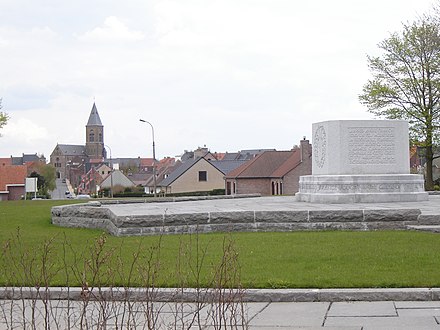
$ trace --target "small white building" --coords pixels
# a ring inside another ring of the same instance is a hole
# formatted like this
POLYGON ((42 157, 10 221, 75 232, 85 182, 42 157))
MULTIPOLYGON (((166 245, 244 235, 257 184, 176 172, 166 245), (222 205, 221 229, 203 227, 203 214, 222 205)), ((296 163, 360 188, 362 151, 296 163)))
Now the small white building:
POLYGON ((118 170, 114 170, 114 171, 107 175, 103 180, 100 185, 101 189, 105 188, 109 188, 117 186, 121 186, 126 188, 129 187, 135 187, 135 184, 126 176, 120 171, 118 170))

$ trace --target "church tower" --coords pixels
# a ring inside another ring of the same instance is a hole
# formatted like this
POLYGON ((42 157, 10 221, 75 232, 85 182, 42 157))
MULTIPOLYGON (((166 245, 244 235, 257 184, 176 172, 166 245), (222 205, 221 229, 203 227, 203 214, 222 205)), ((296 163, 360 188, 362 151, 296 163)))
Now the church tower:
POLYGON ((85 147, 87 156, 91 159, 100 159, 105 158, 106 155, 104 145, 104 128, 101 122, 95 103, 94 102, 86 127, 86 143, 85 147))

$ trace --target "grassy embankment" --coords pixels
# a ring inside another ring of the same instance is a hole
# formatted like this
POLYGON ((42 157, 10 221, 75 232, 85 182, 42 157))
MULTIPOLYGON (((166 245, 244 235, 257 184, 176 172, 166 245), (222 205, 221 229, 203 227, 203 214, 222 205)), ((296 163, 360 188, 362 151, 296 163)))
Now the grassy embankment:
POLYGON ((50 207, 66 203, 65 201, 20 201, 16 202, 0 202, 0 285, 75 285, 149 285, 173 287, 213 285, 213 277, 226 283, 241 283, 244 287, 267 288, 403 287, 440 287, 440 234, 396 231, 362 232, 304 232, 282 233, 244 233, 192 235, 179 235, 120 238, 104 235, 100 231, 57 227, 50 224, 50 207), (241 273, 238 279, 236 270, 241 273))

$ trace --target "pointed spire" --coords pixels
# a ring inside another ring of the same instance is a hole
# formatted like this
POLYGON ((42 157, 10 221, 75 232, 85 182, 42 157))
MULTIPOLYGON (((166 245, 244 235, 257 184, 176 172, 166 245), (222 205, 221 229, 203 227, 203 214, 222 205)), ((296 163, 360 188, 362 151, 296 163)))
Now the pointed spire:
POLYGON ((100 119, 95 103, 94 103, 88 120, 87 125, 88 126, 103 126, 100 119))

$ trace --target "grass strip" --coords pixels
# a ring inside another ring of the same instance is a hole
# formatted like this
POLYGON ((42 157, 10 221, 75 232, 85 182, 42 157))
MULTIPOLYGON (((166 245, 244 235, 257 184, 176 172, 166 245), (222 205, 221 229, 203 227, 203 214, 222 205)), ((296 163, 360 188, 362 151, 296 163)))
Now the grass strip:
POLYGON ((101 285, 136 286, 149 285, 171 287, 192 286, 196 287, 214 285, 213 278, 223 276, 222 280, 233 285, 238 284, 225 277, 239 275, 241 286, 251 288, 323 288, 394 287, 440 287, 440 234, 405 231, 383 231, 361 232, 335 231, 274 233, 219 233, 195 235, 175 235, 120 238, 104 235, 98 230, 54 227, 50 221, 50 210, 52 206, 66 204, 66 201, 16 201, 11 202, 0 202, 0 243, 2 248, 0 258, 0 285, 101 285), (222 274, 219 265, 226 266, 228 274, 222 274))

